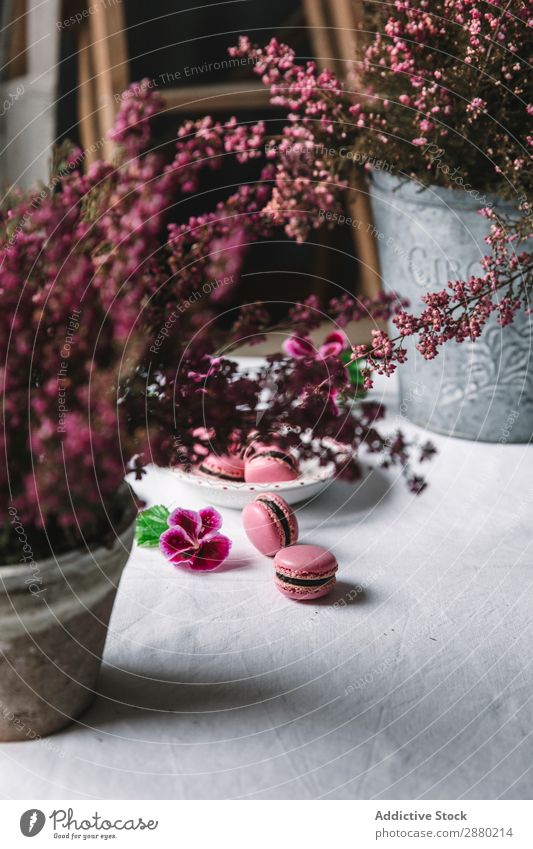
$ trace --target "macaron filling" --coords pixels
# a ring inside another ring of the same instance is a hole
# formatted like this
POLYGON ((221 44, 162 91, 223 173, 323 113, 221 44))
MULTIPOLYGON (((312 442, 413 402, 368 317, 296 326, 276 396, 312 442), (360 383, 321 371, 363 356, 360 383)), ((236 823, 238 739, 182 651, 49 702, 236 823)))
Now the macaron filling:
POLYGON ((320 546, 307 544, 299 544, 280 549, 275 555, 274 562, 275 584, 279 591, 287 597, 300 601, 312 600, 327 595, 333 588, 336 582, 336 574, 338 570, 338 564, 332 552, 320 546))
POLYGON ((280 523, 284 537, 284 541, 283 543, 285 546, 290 544, 292 537, 290 525, 288 517, 277 502, 267 497, 261 497, 256 500, 264 505, 271 510, 280 523))
POLYGON ((276 572, 276 578, 285 584, 287 584, 302 587, 319 587, 329 582, 333 578, 335 573, 330 574, 325 577, 314 579, 305 579, 288 576, 278 572, 276 572))
POLYGON ((295 458, 290 455, 280 451, 272 450, 258 452, 249 459, 252 461, 258 458, 270 458, 277 459, 289 465, 294 469, 296 468, 296 463, 295 458))

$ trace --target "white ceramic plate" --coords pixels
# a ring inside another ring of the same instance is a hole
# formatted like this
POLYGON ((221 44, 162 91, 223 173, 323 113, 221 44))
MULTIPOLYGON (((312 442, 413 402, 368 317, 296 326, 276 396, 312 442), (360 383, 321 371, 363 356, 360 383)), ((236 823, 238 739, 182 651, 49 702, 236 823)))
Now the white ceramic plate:
POLYGON ((226 481, 218 481, 197 471, 187 472, 179 470, 174 470, 174 474, 185 484, 200 493, 203 491, 206 500, 211 504, 240 510, 262 492, 277 491, 290 504, 295 504, 308 499, 318 494, 332 479, 334 475, 334 469, 332 465, 321 467, 315 459, 301 462, 301 474, 296 480, 276 483, 262 484, 233 483, 226 481))

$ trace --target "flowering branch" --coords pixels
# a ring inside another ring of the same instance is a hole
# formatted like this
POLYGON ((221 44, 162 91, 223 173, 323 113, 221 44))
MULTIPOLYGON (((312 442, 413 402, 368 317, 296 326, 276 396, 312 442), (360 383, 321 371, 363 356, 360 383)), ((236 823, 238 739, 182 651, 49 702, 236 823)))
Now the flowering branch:
POLYGON ((399 333, 392 337, 383 330, 372 330, 373 344, 354 346, 352 356, 354 360, 365 359, 364 375, 366 388, 372 387, 372 372, 389 375, 393 373, 397 365, 405 362, 407 355, 403 342, 408 337, 417 337, 416 349, 427 361, 435 358, 444 344, 453 341, 460 344, 465 341, 476 342, 493 314, 501 328, 512 323, 517 312, 521 310, 530 315, 533 284, 533 254, 525 251, 517 253, 516 247, 531 236, 524 227, 524 220, 504 223, 493 211, 486 210, 485 214, 493 221, 487 241, 492 247, 493 253, 482 260, 485 276, 473 276, 467 281, 450 282, 446 289, 424 295, 421 300, 427 305, 420 315, 414 315, 401 308, 390 318, 399 333))

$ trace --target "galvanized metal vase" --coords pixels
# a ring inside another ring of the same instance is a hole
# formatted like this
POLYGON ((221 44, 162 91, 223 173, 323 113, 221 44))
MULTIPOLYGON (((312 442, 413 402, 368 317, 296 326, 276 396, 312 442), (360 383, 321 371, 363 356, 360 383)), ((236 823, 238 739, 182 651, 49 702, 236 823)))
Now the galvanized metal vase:
MULTIPOLYGON (((414 339, 407 340, 408 362, 398 368, 401 387, 401 412, 414 423, 435 431, 472 440, 521 443, 531 441, 533 433, 533 318, 520 313, 513 324, 501 329, 493 316, 476 343, 457 344, 452 341, 443 347, 436 359, 427 362, 414 348, 414 339)), ((422 188, 416 183, 381 172, 374 172, 371 183, 371 198, 384 287, 408 298, 411 312, 418 312, 425 307, 420 297, 426 292, 444 289, 447 283, 482 273, 480 260, 489 250, 484 240, 488 230, 488 221, 476 212, 484 203, 475 192, 437 187, 422 188)), ((496 209, 512 213, 515 207, 493 198, 486 198, 495 203, 496 209)))

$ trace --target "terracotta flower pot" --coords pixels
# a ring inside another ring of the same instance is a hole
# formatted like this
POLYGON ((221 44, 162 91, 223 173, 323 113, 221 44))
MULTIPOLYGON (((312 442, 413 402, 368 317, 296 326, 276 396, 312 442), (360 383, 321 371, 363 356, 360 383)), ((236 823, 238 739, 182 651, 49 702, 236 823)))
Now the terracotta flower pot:
POLYGON ((53 733, 67 725, 87 708, 93 696, 99 670, 111 612, 123 569, 129 557, 134 537, 135 511, 130 503, 122 526, 118 531, 111 548, 100 547, 69 552, 60 556, 28 565, 20 564, 0 567, 0 741, 30 740, 53 733))

